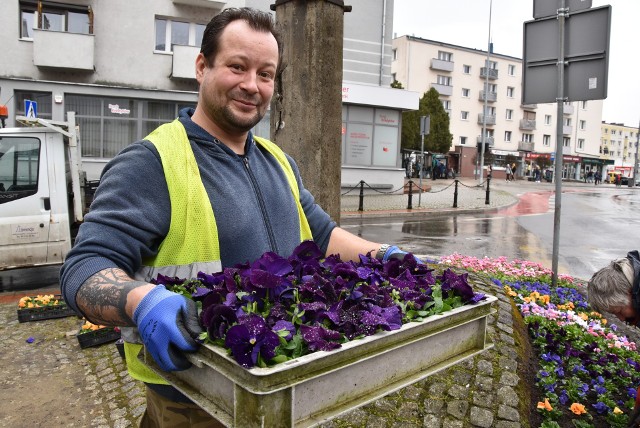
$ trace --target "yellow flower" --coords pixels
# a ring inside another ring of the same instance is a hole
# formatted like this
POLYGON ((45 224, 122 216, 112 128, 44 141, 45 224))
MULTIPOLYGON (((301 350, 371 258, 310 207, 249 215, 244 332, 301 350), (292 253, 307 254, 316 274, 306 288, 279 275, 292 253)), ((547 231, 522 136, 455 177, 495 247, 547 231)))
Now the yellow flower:
POLYGON ((548 398, 545 398, 544 402, 538 402, 537 407, 537 409, 543 409, 548 411, 552 411, 553 409, 548 400, 548 398))
POLYGON ((616 406, 613 411, 614 414, 621 414, 624 412, 616 406))
POLYGON ((584 405, 577 403, 573 403, 570 407, 570 409, 574 414, 579 415, 586 413, 588 413, 587 412, 584 405))

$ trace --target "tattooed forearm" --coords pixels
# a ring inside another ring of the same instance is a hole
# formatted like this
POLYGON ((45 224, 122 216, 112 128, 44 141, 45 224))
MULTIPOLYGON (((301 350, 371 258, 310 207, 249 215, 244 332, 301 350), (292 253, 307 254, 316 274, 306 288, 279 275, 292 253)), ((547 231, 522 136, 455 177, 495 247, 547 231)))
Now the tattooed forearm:
POLYGON ((128 298, 133 290, 143 286, 150 286, 147 282, 133 280, 121 269, 112 268, 103 270, 88 278, 79 290, 76 297, 77 304, 92 322, 104 325, 117 326, 134 326, 135 324, 127 311, 128 298))

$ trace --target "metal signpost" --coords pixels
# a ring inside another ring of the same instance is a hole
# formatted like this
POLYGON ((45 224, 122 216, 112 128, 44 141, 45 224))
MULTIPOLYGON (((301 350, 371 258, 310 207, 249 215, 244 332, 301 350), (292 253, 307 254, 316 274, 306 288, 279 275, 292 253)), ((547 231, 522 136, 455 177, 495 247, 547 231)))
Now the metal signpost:
MULTIPOLYGON (((425 163, 424 152, 424 137, 429 134, 430 128, 430 116, 421 116, 420 119, 421 148, 421 160, 420 164, 421 166, 418 172, 419 178, 419 188, 420 186, 419 195, 419 201, 418 206, 421 207, 422 182, 422 171, 424 168, 425 163)), ((431 173, 433 177, 434 172, 433 167, 431 173)))
POLYGON ((555 161, 555 202, 552 271, 552 285, 557 286, 558 261, 561 207, 561 186, 563 166, 563 124, 564 102, 604 99, 607 95, 607 84, 608 62, 611 16, 611 6, 607 6, 591 9, 591 0, 534 0, 534 21, 524 22, 523 81, 522 104, 557 103, 557 127, 555 161))

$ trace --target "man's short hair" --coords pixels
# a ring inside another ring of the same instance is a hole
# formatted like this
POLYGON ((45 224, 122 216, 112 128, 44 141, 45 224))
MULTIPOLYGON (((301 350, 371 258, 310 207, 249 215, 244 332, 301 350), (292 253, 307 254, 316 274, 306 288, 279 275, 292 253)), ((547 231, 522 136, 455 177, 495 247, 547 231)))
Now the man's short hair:
POLYGON ((590 306, 597 311, 603 311, 610 312, 613 308, 626 307, 632 302, 632 291, 634 275, 633 267, 628 259, 625 258, 612 261, 609 265, 596 272, 591 278, 588 283, 588 292, 587 299, 590 306))
POLYGON ((281 36, 275 25, 271 15, 267 12, 262 11, 252 8, 245 7, 243 8, 230 8, 222 11, 211 19, 204 31, 200 50, 209 64, 213 64, 216 56, 220 48, 219 43, 220 37, 227 25, 236 20, 244 20, 253 29, 260 32, 271 33, 277 42, 279 55, 277 68, 280 72, 283 53, 283 45, 281 36))

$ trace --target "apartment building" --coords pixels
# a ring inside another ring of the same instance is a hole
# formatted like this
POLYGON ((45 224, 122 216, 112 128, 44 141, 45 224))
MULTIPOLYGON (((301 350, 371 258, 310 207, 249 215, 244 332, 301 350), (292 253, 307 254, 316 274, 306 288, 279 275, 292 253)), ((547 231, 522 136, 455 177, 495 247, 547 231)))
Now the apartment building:
MULTIPOLYGON (((105 163, 128 144, 144 137, 159 124, 173 120, 181 108, 196 106, 197 88, 194 66, 204 30, 211 17, 224 8, 246 6, 268 11, 274 0, 108 0, 63 0, 54 2, 42 0, 4 0, 0 17, 0 37, 3 41, 3 59, 0 63, 0 105, 8 106, 7 126, 15 126, 15 115, 25 115, 25 100, 36 101, 38 117, 64 121, 68 111, 74 111, 81 128, 82 160, 89 179, 97 179, 105 163)), ((419 93, 390 89, 391 43, 394 0, 354 0, 349 2, 353 11, 345 13, 343 53, 343 77, 342 94, 343 104, 342 183, 357 183, 362 179, 398 188, 403 182, 400 154, 401 111, 418 108, 419 93)), ((269 114, 253 131, 258 135, 269 136, 269 114)))
POLYGON ((579 179, 592 169, 602 169, 604 161, 600 159, 600 123, 602 119, 602 100, 565 103, 560 118, 557 104, 522 105, 522 59, 485 51, 405 35, 393 39, 392 78, 400 82, 408 90, 423 93, 434 87, 439 93, 441 101, 450 118, 450 131, 453 135, 453 144, 445 160, 460 176, 473 177, 478 173, 480 143, 486 141, 487 162, 492 164, 495 175, 500 177, 507 163, 515 162, 517 176, 529 175, 536 165, 549 165, 555 157, 559 120, 562 127, 563 179, 579 179))
POLYGON ((627 176, 633 176, 632 171, 634 166, 638 160, 638 151, 639 128, 630 127, 620 123, 608 123, 602 120, 601 127, 601 138, 600 153, 607 166, 605 171, 611 171, 616 170, 622 172, 627 176))

